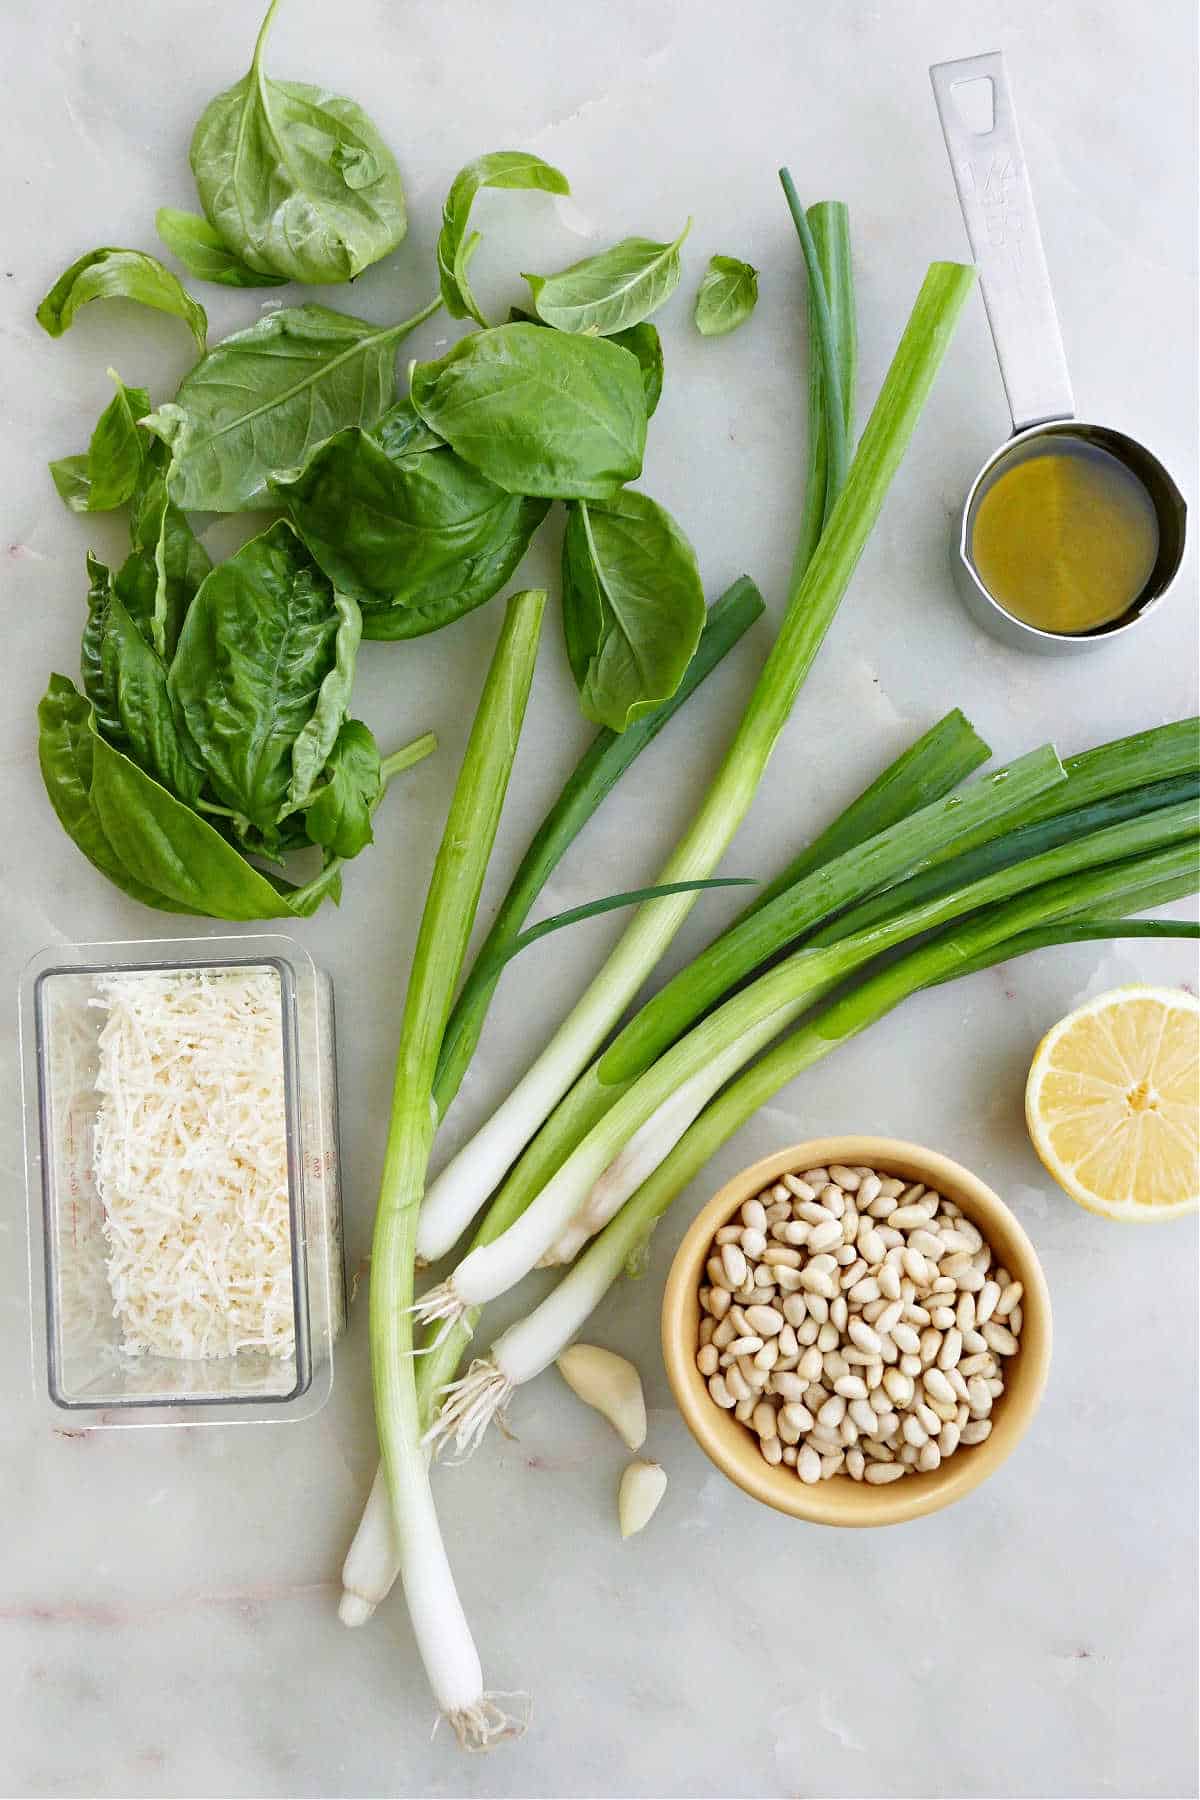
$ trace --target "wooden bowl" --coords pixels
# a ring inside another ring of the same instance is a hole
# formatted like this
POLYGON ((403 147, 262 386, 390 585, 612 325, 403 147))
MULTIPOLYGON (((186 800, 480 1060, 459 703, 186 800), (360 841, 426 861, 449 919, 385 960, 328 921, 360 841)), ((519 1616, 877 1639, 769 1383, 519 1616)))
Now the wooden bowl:
POLYGON ((662 1343, 668 1378, 686 1424, 711 1461, 750 1496, 796 1518, 827 1525, 858 1527, 897 1524, 937 1510, 963 1498, 999 1467, 1017 1445, 1037 1410, 1048 1374, 1052 1340, 1051 1308, 1046 1281, 1033 1247, 1015 1216, 992 1190, 962 1166, 937 1153, 903 1141, 871 1137, 846 1136, 808 1141, 764 1158, 729 1181, 697 1215, 681 1243, 668 1276, 662 1310, 662 1343), (1019 1351, 1005 1361, 1005 1391, 995 1402, 992 1433, 979 1445, 962 1447, 935 1470, 876 1487, 841 1474, 808 1486, 786 1465, 772 1467, 763 1459, 752 1431, 714 1403, 696 1366, 701 1312, 698 1296, 713 1235, 736 1215, 742 1204, 787 1174, 832 1164, 869 1166, 884 1174, 922 1183, 954 1202, 985 1236, 999 1264, 1024 1285, 1019 1351))

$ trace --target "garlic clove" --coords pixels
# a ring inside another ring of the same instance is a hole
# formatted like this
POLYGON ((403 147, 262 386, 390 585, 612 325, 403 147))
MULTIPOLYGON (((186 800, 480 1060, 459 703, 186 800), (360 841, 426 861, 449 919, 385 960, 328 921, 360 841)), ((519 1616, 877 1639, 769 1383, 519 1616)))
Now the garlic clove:
POLYGON ((618 1515, 622 1539, 627 1538, 643 1529, 655 1512, 666 1491, 667 1479, 665 1470, 657 1463, 636 1459, 624 1471, 620 1482, 618 1498, 618 1515))
POLYGON ((557 1358, 557 1367, 573 1391, 587 1404, 599 1411, 610 1423, 629 1449, 638 1450, 647 1436, 646 1408, 640 1375, 632 1363, 613 1352, 592 1345, 574 1344, 557 1358))

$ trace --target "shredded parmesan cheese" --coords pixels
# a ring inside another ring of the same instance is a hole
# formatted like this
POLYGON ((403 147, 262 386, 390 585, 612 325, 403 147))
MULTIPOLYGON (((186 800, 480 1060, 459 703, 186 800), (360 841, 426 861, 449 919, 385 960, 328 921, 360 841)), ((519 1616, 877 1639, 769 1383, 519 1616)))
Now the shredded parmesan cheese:
POLYGON ((276 1358, 294 1355, 295 1339, 280 981, 271 967, 113 973, 97 979, 98 1001, 106 1015, 99 1035, 94 1170, 104 1214, 108 1279, 125 1352, 185 1359, 223 1358, 254 1348, 276 1358))

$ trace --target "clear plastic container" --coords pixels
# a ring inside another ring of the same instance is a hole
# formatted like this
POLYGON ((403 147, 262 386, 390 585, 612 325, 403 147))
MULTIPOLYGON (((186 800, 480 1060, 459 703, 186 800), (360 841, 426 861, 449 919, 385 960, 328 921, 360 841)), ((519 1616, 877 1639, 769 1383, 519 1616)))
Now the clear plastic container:
POLYGON ((21 982, 21 1025, 29 1231, 31 1327, 35 1391, 46 1398, 53 1413, 89 1427, 272 1422, 311 1416, 324 1402, 332 1387, 333 1345, 345 1325, 346 1297, 342 1237, 333 998, 329 978, 294 939, 274 934, 51 946, 31 960, 21 982), (128 1348, 109 1276, 110 1241, 96 1175, 97 1123, 104 1101, 97 1088, 106 1006, 103 979, 116 974, 136 978, 199 970, 265 973, 260 992, 279 996, 280 1060, 271 1055, 271 1080, 281 1079, 289 1246, 290 1322, 282 1301, 273 1315, 286 1350, 242 1346, 229 1354, 177 1355, 128 1348))

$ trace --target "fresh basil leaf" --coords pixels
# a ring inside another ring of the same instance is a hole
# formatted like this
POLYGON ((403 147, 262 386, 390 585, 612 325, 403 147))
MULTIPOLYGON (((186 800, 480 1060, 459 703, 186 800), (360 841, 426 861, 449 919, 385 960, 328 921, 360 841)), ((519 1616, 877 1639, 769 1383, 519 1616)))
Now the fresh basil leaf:
POLYGON ((176 798, 118 750, 108 745, 93 727, 91 800, 99 822, 120 863, 146 888, 165 895, 172 909, 240 922, 292 915, 286 897, 207 821, 176 798))
POLYGON ((141 388, 126 388, 115 371, 109 371, 117 389, 116 395, 102 414, 94 430, 88 451, 89 511, 112 510, 131 499, 138 485, 150 446, 148 435, 137 423, 150 411, 149 393, 141 388))
POLYGON ((331 593, 335 621, 332 664, 321 681, 310 716, 295 737, 291 755, 292 770, 285 805, 288 812, 302 810, 310 798, 334 747, 348 713, 358 651, 362 635, 362 616, 356 600, 335 590, 331 593))
POLYGON ((756 306, 758 297, 758 272, 745 261, 722 255, 713 255, 697 294, 694 315, 696 327, 704 336, 718 336, 731 332, 748 319, 756 306))
POLYGON ((99 728, 109 741, 118 744, 123 742, 123 729, 115 688, 103 658, 103 649, 109 607, 113 597, 113 583, 110 570, 89 551, 86 558, 89 586, 87 600, 88 614, 81 641, 81 677, 84 693, 95 712, 99 728))
POLYGON ((207 318, 203 308, 188 294, 175 276, 150 254, 132 249, 105 247, 87 253, 68 268, 37 307, 36 319, 51 336, 58 337, 68 329, 82 306, 101 298, 127 299, 180 318, 187 324, 202 355, 206 346, 207 318))
POLYGON ((509 189, 533 189, 565 195, 571 191, 565 175, 532 153, 520 151, 501 151, 482 156, 463 168, 454 180, 443 207, 443 222, 437 245, 437 257, 442 297, 450 316, 457 318, 472 316, 482 327, 487 325, 472 292, 467 276, 467 266, 479 241, 479 233, 468 234, 469 219, 475 197, 482 188, 509 189))
POLYGON ((166 663, 172 659, 186 612, 212 564, 204 548, 192 532, 185 515, 168 498, 165 475, 165 446, 152 439, 153 450, 161 455, 162 467, 149 467, 131 505, 130 531, 133 550, 114 579, 114 589, 146 640, 166 663))
POLYGON ((387 430, 388 449, 373 435, 354 429, 337 434, 316 450, 302 472, 273 484, 273 491, 315 559, 338 591, 353 596, 363 609, 363 631, 371 638, 403 638, 441 628, 492 597, 515 569, 548 508, 548 501, 511 495, 427 433, 434 448, 411 449, 419 436, 397 428, 387 430))
POLYGON ((330 755, 323 784, 304 812, 309 837, 343 860, 354 857, 373 840, 371 817, 383 791, 380 754, 374 737, 365 725, 355 720, 344 721, 330 755))
POLYGON ((314 446, 345 426, 372 424, 395 398, 394 346, 411 326, 381 328, 315 304, 276 311, 221 342, 186 375, 174 401, 149 414, 144 424, 167 444, 173 454, 168 486, 172 500, 183 509, 226 512, 246 510, 263 505, 271 475, 301 466, 314 446))
POLYGON ((640 472, 645 445, 646 409, 639 366, 628 353, 602 339, 574 336, 517 322, 471 335, 459 342, 440 361, 414 364, 409 392, 418 414, 463 458, 512 494, 606 499, 640 472))
POLYGON ((59 496, 70 510, 77 513, 88 512, 91 484, 87 452, 51 461, 48 466, 59 496))
POLYGON ((605 504, 580 504, 570 507, 563 548, 563 616, 568 655, 586 717, 617 732, 674 694, 695 650, 707 615, 694 549, 668 513, 645 495, 626 490, 605 504))
POLYGON ((224 244, 251 270, 312 285, 348 281, 397 247, 406 232, 405 194, 395 160, 371 121, 355 102, 309 84, 270 80, 262 69, 265 45, 278 0, 271 0, 246 77, 209 103, 195 128, 189 159, 206 216, 224 244))
POLYGON ((194 806, 202 787, 202 775, 185 753, 168 694, 166 668, 134 623, 115 593, 106 604, 99 651, 105 693, 114 697, 121 730, 115 741, 141 768, 187 804, 194 806))
POLYGON ((48 466, 60 496, 69 509, 78 513, 112 510, 128 501, 137 489, 148 456, 151 441, 137 423, 151 409, 147 390, 125 387, 115 370, 108 371, 118 391, 97 421, 87 454, 60 459, 48 466))
MULTIPOLYGON (((661 397, 664 371, 664 361, 661 339, 656 327, 648 320, 611 335, 609 341, 629 351, 638 362, 641 371, 647 419, 654 415, 661 397)), ((524 323, 544 326, 544 322, 521 308, 510 307, 509 323, 524 323)))
POLYGON ((607 341, 625 349, 637 359, 642 378, 647 418, 653 416, 661 397, 664 371, 664 363, 661 339, 657 328, 648 320, 611 335, 607 341))
POLYGON ((396 461, 403 457, 442 447, 444 441, 421 420, 409 398, 405 397, 393 406, 372 426, 370 434, 391 460, 396 461))
MULTIPOLYGON (((287 804, 293 777, 293 746, 322 703, 325 678, 334 672, 335 686, 349 702, 344 668, 338 669, 339 631, 344 629, 345 606, 336 606, 332 589, 288 523, 279 521, 214 570, 204 581, 187 614, 169 676, 171 699, 219 800, 258 829, 266 846, 278 838, 277 823, 287 804)), ((329 707, 321 716, 331 744, 338 725, 329 731, 329 707)), ((353 664, 342 641, 343 660, 353 664)))
POLYGON ((220 234, 203 216, 163 206, 156 214, 156 228, 161 241, 195 278, 238 289, 282 285, 285 277, 253 269, 226 245, 220 234))
POLYGON ((690 218, 678 238, 667 244, 633 236, 552 276, 526 275, 537 314, 546 323, 561 331, 608 336, 641 322, 665 303, 680 279, 680 249, 692 226, 690 218))
POLYGON ((129 896, 150 907, 169 912, 189 910, 136 877, 122 861, 105 832, 98 813, 92 802, 94 736, 91 727, 92 708, 66 677, 52 673, 46 693, 38 706, 38 758, 47 795, 64 830, 92 865, 129 896))

